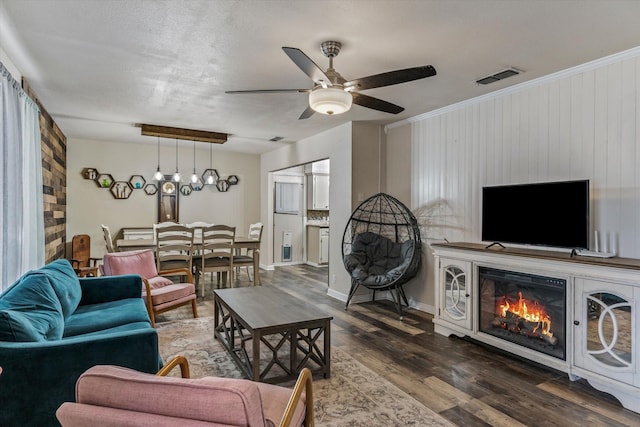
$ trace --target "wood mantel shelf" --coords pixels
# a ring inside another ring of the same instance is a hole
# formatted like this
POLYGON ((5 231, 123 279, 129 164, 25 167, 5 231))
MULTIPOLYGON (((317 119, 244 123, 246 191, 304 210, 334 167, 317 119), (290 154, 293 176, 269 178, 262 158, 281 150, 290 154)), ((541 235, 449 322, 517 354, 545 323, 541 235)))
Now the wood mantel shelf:
POLYGON ((447 243, 432 243, 431 246, 435 248, 456 249, 496 254, 522 257, 553 261, 562 261, 585 264, 603 267, 621 268, 635 270, 640 270, 640 259, 617 257, 607 258, 589 257, 577 255, 572 255, 568 252, 527 248, 501 247, 497 245, 487 248, 488 245, 483 243, 457 242, 451 242, 447 243))

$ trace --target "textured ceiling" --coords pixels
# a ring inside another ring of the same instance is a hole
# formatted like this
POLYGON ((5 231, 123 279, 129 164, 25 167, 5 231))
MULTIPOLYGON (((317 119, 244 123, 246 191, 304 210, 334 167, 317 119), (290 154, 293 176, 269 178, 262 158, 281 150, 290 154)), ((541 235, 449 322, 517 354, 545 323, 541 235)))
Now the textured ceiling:
POLYGON ((230 133, 229 141, 218 149, 252 153, 261 153, 352 120, 387 124, 622 51, 640 45, 640 0, 395 0, 250 0, 240 1, 218 0, 159 1, 155 0, 0 0, 0 46, 23 74, 68 138, 156 143, 154 138, 140 135, 136 122, 230 133), (316 114, 306 120, 297 120, 307 105, 306 93, 231 95, 224 90, 297 88, 312 88, 312 82, 282 51, 281 46, 299 47, 324 70, 329 64, 318 47, 324 40, 338 40, 344 45, 333 65, 347 80, 403 68, 432 64, 439 74, 430 78, 362 92, 406 108, 397 116, 356 106, 339 117, 316 114), (488 86, 476 85, 475 80, 509 67, 525 70, 522 74, 488 86), (283 143, 268 142, 273 136, 284 136, 283 143))

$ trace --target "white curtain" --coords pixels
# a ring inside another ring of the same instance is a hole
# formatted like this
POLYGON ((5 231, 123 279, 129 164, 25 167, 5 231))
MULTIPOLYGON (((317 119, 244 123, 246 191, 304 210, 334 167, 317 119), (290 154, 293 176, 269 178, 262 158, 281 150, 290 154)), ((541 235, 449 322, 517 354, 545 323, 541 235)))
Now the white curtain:
POLYGON ((45 258, 42 171, 41 149, 38 107, 26 94, 4 66, 0 62, 0 163, 1 167, 0 196, 2 203, 0 210, 0 292, 4 290, 26 271, 42 266, 45 258))

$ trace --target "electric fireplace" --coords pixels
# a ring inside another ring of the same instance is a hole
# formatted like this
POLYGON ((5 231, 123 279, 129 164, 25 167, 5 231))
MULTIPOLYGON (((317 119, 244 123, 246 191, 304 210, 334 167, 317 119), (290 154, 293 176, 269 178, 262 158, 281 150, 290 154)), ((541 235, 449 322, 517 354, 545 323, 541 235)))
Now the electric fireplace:
POLYGON ((517 272, 484 267, 479 267, 479 331, 559 359, 565 360, 566 354, 565 329, 566 321, 566 280, 517 272))

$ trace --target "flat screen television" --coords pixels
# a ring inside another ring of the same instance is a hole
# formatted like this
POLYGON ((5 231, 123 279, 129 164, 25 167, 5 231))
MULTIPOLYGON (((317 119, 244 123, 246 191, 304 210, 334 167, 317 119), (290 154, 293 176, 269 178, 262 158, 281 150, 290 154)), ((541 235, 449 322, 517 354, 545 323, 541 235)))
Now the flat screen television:
POLYGON ((577 180, 575 181, 549 182, 513 185, 484 186, 482 190, 482 240, 488 242, 534 245, 563 248, 589 249, 589 209, 590 203, 589 180, 577 180))

